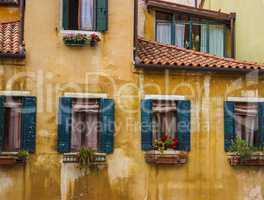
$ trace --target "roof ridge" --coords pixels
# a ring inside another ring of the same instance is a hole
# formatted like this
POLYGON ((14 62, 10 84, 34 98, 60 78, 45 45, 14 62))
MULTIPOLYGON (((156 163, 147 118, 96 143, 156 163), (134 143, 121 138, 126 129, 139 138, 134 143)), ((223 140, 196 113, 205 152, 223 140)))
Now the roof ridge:
POLYGON ((20 22, 20 20, 15 20, 17 21, 4 22, 0 23, 0 25, 10 24, 14 24, 20 22))

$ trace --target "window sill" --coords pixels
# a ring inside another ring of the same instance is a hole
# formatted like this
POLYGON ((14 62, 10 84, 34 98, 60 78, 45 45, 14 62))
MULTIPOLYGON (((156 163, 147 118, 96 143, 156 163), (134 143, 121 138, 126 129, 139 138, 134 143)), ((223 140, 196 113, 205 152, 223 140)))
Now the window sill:
POLYGON ((187 163, 188 157, 188 156, 187 152, 170 150, 167 150, 162 153, 159 151, 153 150, 145 153, 145 161, 150 164, 159 165, 182 165, 186 163, 187 163))
POLYGON ((264 166, 264 153, 262 152, 256 152, 252 154, 252 155, 247 158, 241 159, 240 155, 239 154, 235 152, 232 152, 227 154, 228 156, 228 160, 231 166, 264 166))
POLYGON ((70 34, 83 34, 90 35, 94 33, 100 37, 101 38, 102 37, 102 33, 100 32, 92 31, 88 31, 74 30, 62 30, 59 32, 63 35, 70 34))
POLYGON ((25 165, 27 161, 27 159, 25 158, 18 158, 17 153, 18 152, 1 152, 0 157, 0 166, 6 166, 21 165, 25 165))
MULTIPOLYGON (((107 164, 106 154, 104 153, 95 153, 94 156, 92 164, 94 165, 101 166, 106 166, 107 164)), ((73 152, 71 153, 64 153, 63 156, 63 163, 79 163, 79 153, 77 152, 73 152)))

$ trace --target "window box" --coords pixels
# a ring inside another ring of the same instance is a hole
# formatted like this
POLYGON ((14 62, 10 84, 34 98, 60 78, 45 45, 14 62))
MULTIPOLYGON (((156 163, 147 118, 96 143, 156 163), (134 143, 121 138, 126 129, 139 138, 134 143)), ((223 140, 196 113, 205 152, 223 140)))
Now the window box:
MULTIPOLYGON (((107 165, 106 160, 106 154, 104 153, 95 153, 92 159, 93 160, 92 164, 99 166, 102 166, 103 167, 107 165)), ((79 153, 64 153, 63 158, 63 163, 79 163, 79 153)))
POLYGON ((243 160, 239 154, 240 153, 232 152, 233 153, 228 153, 228 159, 231 166, 264 166, 264 153, 260 152, 256 152, 251 155, 247 158, 243 158, 243 160))
POLYGON ((157 165, 181 165, 186 163, 187 161, 187 157, 188 157, 186 152, 180 151, 167 150, 163 152, 162 152, 154 150, 153 151, 149 151, 145 153, 145 159, 147 163, 157 165))
POLYGON ((100 40, 101 40, 99 35, 96 33, 95 32, 86 34, 87 33, 80 33, 76 32, 78 33, 67 33, 63 35, 63 40, 65 45, 68 46, 78 47, 82 47, 86 45, 90 45, 91 47, 95 47, 100 40))
POLYGON ((0 158, 0 166, 5 166, 20 165, 25 165, 27 161, 27 158, 19 158, 17 155, 17 153, 1 153, 0 158))

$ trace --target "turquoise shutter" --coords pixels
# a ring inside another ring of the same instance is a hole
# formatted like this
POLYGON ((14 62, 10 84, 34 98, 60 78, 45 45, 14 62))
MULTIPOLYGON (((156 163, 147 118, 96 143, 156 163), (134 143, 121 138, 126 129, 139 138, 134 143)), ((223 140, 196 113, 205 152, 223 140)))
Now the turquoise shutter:
POLYGON ((226 101, 224 104, 224 143, 225 151, 228 151, 232 143, 232 142, 235 138, 235 128, 234 111, 235 104, 234 102, 226 101))
POLYGON ((99 139, 100 137, 99 148, 100 152, 107 153, 112 153, 113 151, 114 138, 115 126, 114 127, 115 119, 115 108, 114 101, 110 99, 100 99, 100 134, 99 139))
POLYGON ((191 141, 190 133, 191 123, 191 112, 190 114, 191 105, 190 101, 184 100, 180 100, 182 101, 177 101, 177 112, 176 116, 177 124, 177 134, 179 143, 177 149, 183 151, 190 151, 191 147, 190 145, 191 141))
POLYGON ((3 145, 4 134, 5 126, 5 110, 4 108, 5 98, 4 96, 0 96, 0 152, 1 152, 3 145))
POLYGON ((64 30, 68 30, 69 28, 69 1, 71 0, 63 0, 63 28, 64 30))
POLYGON ((260 102, 259 104, 258 102, 258 109, 259 125, 259 140, 258 138, 259 146, 260 146, 264 147, 264 102, 260 102))
POLYGON ((60 99, 59 107, 58 120, 58 152, 63 153, 65 153, 70 152, 71 148, 70 149, 71 131, 71 125, 72 107, 72 99, 68 97, 63 97, 61 98, 60 99))
POLYGON ((141 103, 141 142, 142 150, 146 151, 148 150, 152 150, 153 148, 152 139, 153 141, 152 134, 153 134, 152 129, 152 119, 153 115, 152 108, 152 100, 142 100, 141 103))
POLYGON ((96 0, 96 31, 100 31, 103 32, 107 31, 108 27, 108 0, 96 0))
POLYGON ((22 125, 22 149, 26 150, 31 153, 33 153, 35 152, 36 142, 36 97, 28 96, 24 97, 22 97, 22 125))

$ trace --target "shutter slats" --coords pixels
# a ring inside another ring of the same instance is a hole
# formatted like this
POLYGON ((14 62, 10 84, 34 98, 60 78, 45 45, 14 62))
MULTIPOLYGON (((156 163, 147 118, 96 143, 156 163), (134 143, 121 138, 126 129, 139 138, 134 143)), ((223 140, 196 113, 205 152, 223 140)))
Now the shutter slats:
POLYGON ((226 101, 224 104, 224 143, 225 151, 228 151, 232 143, 232 142, 235 138, 235 128, 234 111, 235 104, 234 102, 226 101))
POLYGON ((108 0, 96 0, 96 31, 100 31, 102 32, 107 31, 108 27, 108 0))
POLYGON ((22 142, 22 149, 26 150, 31 153, 33 153, 35 152, 36 142, 36 97, 25 96, 27 97, 22 97, 22 142))
POLYGON ((71 124, 72 106, 72 99, 67 97, 64 97, 60 98, 59 108, 58 121, 58 151, 61 153, 65 153, 70 152, 70 148, 71 130, 71 124))
POLYGON ((115 125, 114 127, 115 117, 115 108, 114 101, 111 99, 100 99, 100 134, 99 139, 100 137, 100 142, 99 146, 100 152, 107 153, 112 153, 113 151, 114 139, 115 125))
POLYGON ((5 98, 4 96, 0 96, 0 153, 3 147, 4 132, 5 126, 4 127, 5 123, 5 110, 4 108, 5 98))
POLYGON ((183 101, 177 101, 177 111, 176 115, 177 125, 177 134, 179 143, 177 149, 183 151, 190 151, 191 147, 191 139, 190 135, 191 123, 191 112, 190 114, 191 105, 190 101, 186 101, 181 100, 183 101))
POLYGON ((147 150, 151 150, 153 149, 152 138, 152 119, 153 115, 152 108, 152 100, 142 100, 141 103, 141 142, 142 150, 147 151, 147 150))

